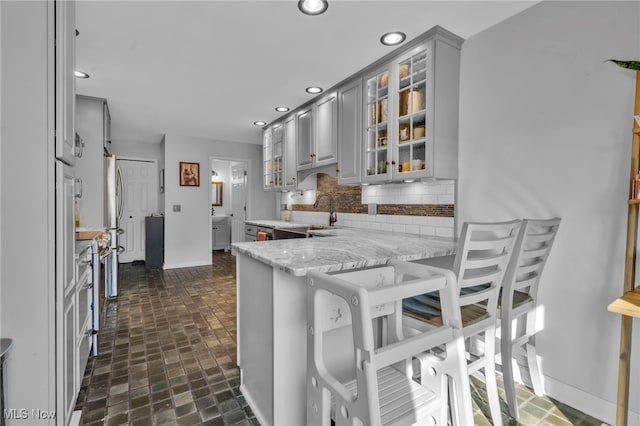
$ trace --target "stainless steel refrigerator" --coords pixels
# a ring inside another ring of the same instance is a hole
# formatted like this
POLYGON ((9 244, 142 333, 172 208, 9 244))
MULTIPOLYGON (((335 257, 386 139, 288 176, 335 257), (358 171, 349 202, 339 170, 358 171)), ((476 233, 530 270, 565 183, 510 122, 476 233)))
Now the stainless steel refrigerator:
POLYGON ((120 227, 120 220, 122 215, 124 204, 124 185, 121 172, 117 164, 115 155, 105 155, 105 192, 106 196, 105 205, 105 223, 110 235, 112 254, 105 259, 105 297, 109 299, 117 297, 118 291, 118 256, 125 250, 119 243, 120 236, 124 234, 124 230, 120 227))

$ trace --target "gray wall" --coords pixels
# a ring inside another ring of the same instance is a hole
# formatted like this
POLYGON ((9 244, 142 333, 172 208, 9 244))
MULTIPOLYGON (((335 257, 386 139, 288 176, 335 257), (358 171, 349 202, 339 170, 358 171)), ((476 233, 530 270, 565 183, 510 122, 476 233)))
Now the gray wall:
MULTIPOLYGON (((622 294, 633 102, 635 73, 604 62, 609 58, 637 59, 640 51, 640 2, 543 2, 465 41, 462 48, 459 179, 459 202, 456 208, 460 221, 490 221, 524 217, 537 218, 560 216, 563 220, 542 280, 541 297, 545 329, 539 333, 537 344, 549 394, 607 422, 613 422, 615 417, 620 317, 607 312, 607 305, 622 294)), ((635 412, 629 424, 640 424, 639 349, 637 338, 633 349, 630 408, 635 412)), ((634 336, 640 325, 636 319, 634 336)))
POLYGON ((211 237, 210 224, 210 213, 211 209, 209 196, 210 186, 210 157, 229 160, 248 160, 249 173, 247 218, 273 219, 276 215, 276 198, 274 193, 262 191, 262 145, 246 143, 230 143, 222 141, 189 137, 185 136, 165 135, 165 268, 171 268, 211 264, 210 241, 211 237), (179 187, 179 165, 180 161, 200 163, 201 183, 200 187, 179 187), (173 205, 181 205, 180 213, 173 212, 173 205))

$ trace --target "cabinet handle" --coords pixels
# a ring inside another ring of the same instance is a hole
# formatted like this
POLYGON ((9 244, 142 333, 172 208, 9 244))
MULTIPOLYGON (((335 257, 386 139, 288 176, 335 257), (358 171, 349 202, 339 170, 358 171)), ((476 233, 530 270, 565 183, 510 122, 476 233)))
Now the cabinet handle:
POLYGON ((389 160, 385 161, 385 165, 389 165, 389 161, 387 161, 389 160))
POLYGON ((393 165, 397 164, 396 163, 395 159, 394 161, 393 159, 391 163, 393 164, 391 165, 393 165))
POLYGON ((75 197, 78 198, 82 198, 83 194, 83 182, 81 178, 75 178, 75 183, 79 186, 76 188, 76 192, 75 197))

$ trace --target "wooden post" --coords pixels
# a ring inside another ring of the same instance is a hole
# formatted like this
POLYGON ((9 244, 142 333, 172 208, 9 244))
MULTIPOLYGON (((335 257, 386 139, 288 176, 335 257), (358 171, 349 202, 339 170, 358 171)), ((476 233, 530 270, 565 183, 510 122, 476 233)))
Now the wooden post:
MULTIPOLYGON (((620 352, 618 382, 618 394, 616 422, 617 426, 626 426, 628 422, 628 412, 630 365, 630 355, 632 339, 632 323, 633 317, 622 314, 621 321, 620 352)), ((638 204, 634 202, 630 202, 628 208, 628 225, 625 270, 623 294, 633 291, 635 286, 635 271, 636 249, 635 244, 637 236, 638 204)), ((629 200, 633 201, 634 197, 632 184, 633 180, 638 174, 640 162, 640 127, 634 119, 633 130, 633 135, 629 200)), ((637 71, 634 115, 640 115, 640 72, 637 71)))

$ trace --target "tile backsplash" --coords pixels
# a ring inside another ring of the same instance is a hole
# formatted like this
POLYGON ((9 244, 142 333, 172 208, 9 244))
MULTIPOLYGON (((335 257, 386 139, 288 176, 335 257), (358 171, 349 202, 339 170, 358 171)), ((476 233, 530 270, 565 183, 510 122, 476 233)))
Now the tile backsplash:
POLYGON ((335 202, 333 207, 338 214, 338 225, 342 226, 447 237, 453 237, 455 233, 455 180, 363 186, 338 185, 336 177, 323 174, 317 176, 317 190, 312 190, 283 193, 281 199, 282 208, 281 217, 290 216, 292 221, 306 223, 328 224, 329 197, 322 197, 317 208, 312 207, 317 195, 325 193, 331 194, 335 202), (370 204, 375 206, 375 214, 368 214, 370 204))

